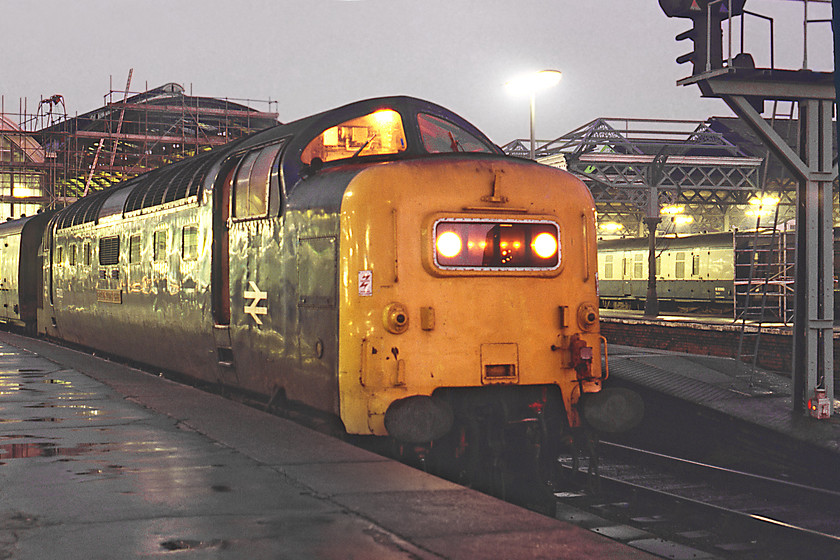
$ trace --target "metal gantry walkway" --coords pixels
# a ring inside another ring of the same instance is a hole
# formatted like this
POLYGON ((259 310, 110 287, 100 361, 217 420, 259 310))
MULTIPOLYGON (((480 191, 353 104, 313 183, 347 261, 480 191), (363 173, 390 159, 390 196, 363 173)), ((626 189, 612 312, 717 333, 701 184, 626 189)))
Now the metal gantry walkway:
MULTIPOLYGON (((537 161, 556 166, 563 165, 587 184, 594 197, 601 220, 623 223, 627 231, 655 208, 657 216, 662 206, 680 204, 700 209, 694 216, 705 221, 705 230, 720 229, 725 221, 728 208, 735 204, 746 204, 759 188, 760 169, 764 158, 754 157, 727 139, 726 135, 713 129, 711 121, 599 118, 553 140, 541 142, 536 152, 537 161)), ((514 140, 502 148, 509 154, 528 157, 524 140, 514 140)))

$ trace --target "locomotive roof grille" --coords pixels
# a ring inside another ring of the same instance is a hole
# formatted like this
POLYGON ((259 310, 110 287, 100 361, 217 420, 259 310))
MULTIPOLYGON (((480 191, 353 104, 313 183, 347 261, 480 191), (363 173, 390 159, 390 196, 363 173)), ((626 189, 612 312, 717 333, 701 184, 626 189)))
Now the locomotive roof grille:
POLYGON ((135 188, 128 197, 124 210, 128 213, 136 210, 158 206, 170 202, 184 199, 197 194, 206 172, 205 164, 207 155, 202 155, 187 160, 180 164, 162 168, 156 171, 154 177, 135 188))
POLYGON ((110 193, 103 192, 83 198, 67 208, 60 213, 56 224, 59 229, 67 228, 79 224, 95 221, 99 211, 110 193))
POLYGON ((156 206, 175 201, 189 198, 198 194, 206 175, 207 167, 205 163, 209 153, 187 160, 180 164, 175 164, 131 179, 111 188, 86 196, 62 211, 56 223, 58 230, 81 224, 96 222, 106 201, 118 191, 136 185, 127 196, 123 212, 127 212, 156 206))

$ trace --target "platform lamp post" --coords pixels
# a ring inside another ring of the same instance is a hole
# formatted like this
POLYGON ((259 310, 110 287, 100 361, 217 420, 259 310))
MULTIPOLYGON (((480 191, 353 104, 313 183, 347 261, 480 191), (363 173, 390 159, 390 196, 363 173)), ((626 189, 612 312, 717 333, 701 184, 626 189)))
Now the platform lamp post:
POLYGON ((529 158, 535 160, 535 147, 536 143, 535 134, 535 97, 537 92, 547 89, 558 84, 562 76, 562 72, 555 70, 542 70, 542 71, 520 76, 505 83, 505 87, 510 91, 517 94, 530 94, 530 145, 529 158))
POLYGON ((658 316, 660 311, 656 286, 656 258, 655 254, 656 234, 657 227, 660 222, 659 186, 664 176, 663 170, 667 157, 664 146, 646 171, 646 180, 648 187, 648 201, 644 220, 648 230, 648 279, 645 303, 644 315, 652 317, 658 316))

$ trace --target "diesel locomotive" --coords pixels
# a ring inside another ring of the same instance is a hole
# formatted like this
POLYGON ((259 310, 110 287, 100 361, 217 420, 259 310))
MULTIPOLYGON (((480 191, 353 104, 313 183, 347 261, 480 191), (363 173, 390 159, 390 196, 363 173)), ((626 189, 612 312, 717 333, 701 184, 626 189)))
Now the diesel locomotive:
POLYGON ((453 460, 482 461, 483 452, 516 433, 529 433, 544 456, 552 441, 583 426, 616 431, 637 421, 639 411, 624 393, 604 391, 606 346, 599 333, 594 202, 584 184, 566 172, 507 156, 468 121, 437 105, 408 97, 388 97, 362 101, 269 129, 134 178, 81 199, 56 213, 7 224, 0 230, 4 305, 2 319, 35 332, 256 396, 271 404, 294 403, 333 415, 348 434, 387 436, 417 446, 448 440, 453 460))

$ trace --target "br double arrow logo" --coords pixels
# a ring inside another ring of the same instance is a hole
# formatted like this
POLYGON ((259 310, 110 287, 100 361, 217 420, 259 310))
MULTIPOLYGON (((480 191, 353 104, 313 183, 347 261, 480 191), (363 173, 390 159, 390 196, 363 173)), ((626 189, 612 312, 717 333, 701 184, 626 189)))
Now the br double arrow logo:
POLYGON ((267 315, 267 307, 258 305, 262 300, 267 299, 267 292, 259 290, 258 286, 253 281, 249 281, 250 290, 246 290, 244 293, 244 297, 253 301, 244 307, 244 312, 250 315, 258 325, 264 324, 258 316, 259 315, 267 315))

